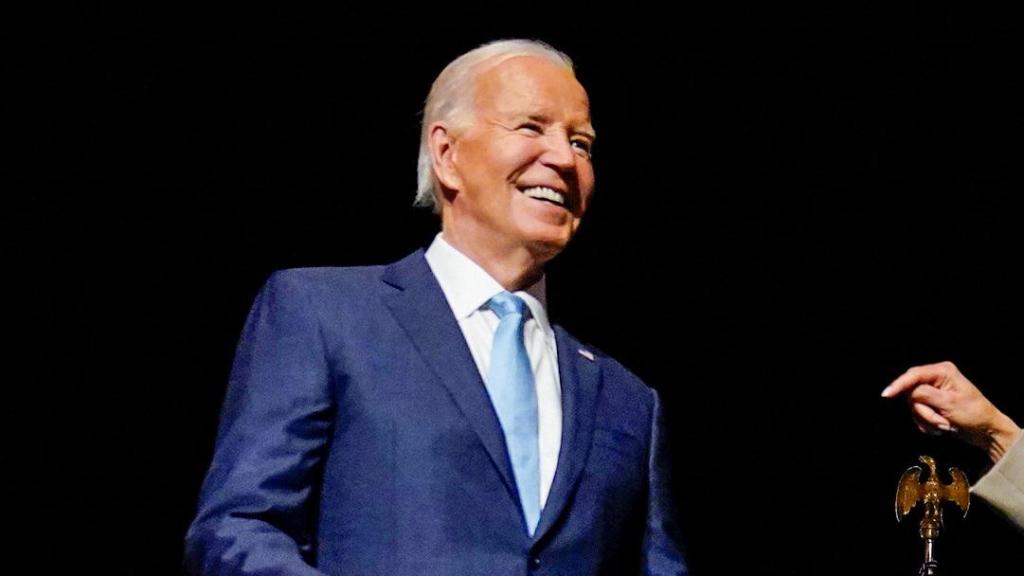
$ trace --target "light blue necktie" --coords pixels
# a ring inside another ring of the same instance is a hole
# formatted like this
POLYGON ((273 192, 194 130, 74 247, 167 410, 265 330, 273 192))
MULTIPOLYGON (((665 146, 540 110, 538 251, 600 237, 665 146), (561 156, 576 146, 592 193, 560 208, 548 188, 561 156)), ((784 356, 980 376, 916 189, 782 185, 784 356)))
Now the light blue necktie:
POLYGON ((540 516, 538 418, 538 412, 534 378, 524 343, 524 327, 526 307, 522 299, 508 292, 501 292, 488 301, 488 306, 500 319, 493 341, 488 378, 488 392, 503 430, 529 534, 534 534, 540 516))

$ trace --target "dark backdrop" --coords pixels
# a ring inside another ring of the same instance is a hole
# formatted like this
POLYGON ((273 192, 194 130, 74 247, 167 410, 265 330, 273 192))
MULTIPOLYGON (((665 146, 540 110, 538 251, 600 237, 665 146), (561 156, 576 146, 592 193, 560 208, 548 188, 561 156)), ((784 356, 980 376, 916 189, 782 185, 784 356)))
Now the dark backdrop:
MULTIPOLYGON (((6 18, 0 209, 5 370, 3 516, 16 534, 4 556, 39 573, 98 567, 108 574, 176 574, 183 540, 210 452, 236 338, 254 294, 271 271, 284 267, 382 263, 429 243, 437 227, 433 215, 412 209, 419 109, 434 75, 454 56, 492 38, 520 36, 543 38, 571 54, 591 95, 596 128, 597 196, 579 237, 548 272, 553 319, 621 360, 663 394, 671 425, 687 544, 695 574, 915 574, 921 549, 914 525, 896 525, 892 503, 898 475, 923 452, 978 476, 985 462, 972 451, 916 433, 904 405, 877 397, 884 385, 911 364, 951 358, 1004 409, 1024 421, 1018 369, 1022 356, 1020 257, 1021 28, 1017 14, 936 3, 905 7, 687 8, 673 11, 618 5, 487 3, 486 7, 259 7, 243 4, 200 8, 78 8, 6 18)), ((1024 566, 1024 539, 977 501, 967 520, 949 519, 938 551, 950 574, 997 574, 1024 566)))

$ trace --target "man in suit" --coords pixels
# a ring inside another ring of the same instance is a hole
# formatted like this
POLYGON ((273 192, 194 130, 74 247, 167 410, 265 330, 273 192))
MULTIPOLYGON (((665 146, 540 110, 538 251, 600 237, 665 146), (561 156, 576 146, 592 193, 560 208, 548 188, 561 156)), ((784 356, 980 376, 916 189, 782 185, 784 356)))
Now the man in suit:
POLYGON ((986 452, 994 466, 971 487, 971 492, 988 502, 1023 532, 1024 529, 1024 435, 1017 424, 987 399, 970 380, 965 377, 952 362, 940 363, 911 367, 882 391, 882 397, 892 398, 902 395, 908 399, 918 427, 924 433, 937 434, 950 433, 986 452))
POLYGON ((200 574, 504 575, 509 574, 686 574, 671 501, 661 409, 657 394, 615 361, 585 346, 546 318, 543 268, 572 238, 593 194, 594 178, 590 152, 594 137, 587 96, 566 56, 539 42, 505 41, 484 45, 454 60, 435 80, 424 111, 418 203, 436 207, 443 229, 429 248, 388 266, 291 270, 275 273, 257 297, 237 350, 212 464, 201 493, 198 512, 186 538, 186 564, 200 574))

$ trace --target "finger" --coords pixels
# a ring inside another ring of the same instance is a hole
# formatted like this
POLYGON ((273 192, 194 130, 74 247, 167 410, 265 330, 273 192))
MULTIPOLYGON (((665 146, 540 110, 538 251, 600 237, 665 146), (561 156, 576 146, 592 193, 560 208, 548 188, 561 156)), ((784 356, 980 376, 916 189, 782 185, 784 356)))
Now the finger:
POLYGON ((923 384, 914 388, 906 395, 908 402, 927 405, 931 409, 936 412, 947 413, 949 407, 951 395, 949 391, 939 389, 929 384, 923 384))
POLYGON ((892 398, 912 389, 920 384, 928 381, 925 374, 922 371, 922 367, 912 367, 905 372, 888 385, 882 392, 881 396, 888 398, 892 398))
POLYGON ((891 398, 897 396, 922 384, 929 384, 947 376, 949 363, 944 362, 940 363, 930 364, 912 367, 887 386, 881 393, 882 397, 891 398))
POLYGON ((915 418, 919 425, 924 424, 933 430, 937 429, 946 432, 953 431, 953 427, 950 421, 935 411, 933 408, 926 404, 913 402, 912 408, 915 418))

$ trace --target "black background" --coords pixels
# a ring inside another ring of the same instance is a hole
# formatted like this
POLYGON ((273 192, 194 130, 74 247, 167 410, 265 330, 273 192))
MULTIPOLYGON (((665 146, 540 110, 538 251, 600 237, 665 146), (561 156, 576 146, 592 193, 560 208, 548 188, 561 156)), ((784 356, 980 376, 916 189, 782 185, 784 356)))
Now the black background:
MULTIPOLYGON (((485 41, 506 37, 540 37, 572 55, 591 98, 597 138, 597 197, 574 244, 549 269, 550 310, 555 321, 618 358, 663 394, 670 422, 691 566, 696 574, 915 574, 921 550, 914 525, 897 525, 892 509, 896 480, 921 452, 979 476, 983 457, 946 439, 924 438, 913 428, 904 403, 879 399, 882 387, 911 364, 952 359, 1005 411, 1024 420, 1018 368, 1022 355, 1020 281, 1021 33, 1019 13, 936 3, 846 7, 827 5, 663 9, 517 2, 404 8, 378 3, 356 7, 226 5, 68 8, 39 15, 5 9, 0 224, 5 354, 3 516, 14 534, 4 560, 43 573, 99 567, 105 574, 177 574, 183 537, 207 465, 234 345, 252 297, 271 271, 285 267, 382 263, 429 243, 438 227, 432 214, 412 209, 420 107, 433 78, 451 58, 485 41)), ((950 518, 938 552, 950 574, 997 574, 1024 566, 1022 537, 978 501, 966 521, 950 518)))

